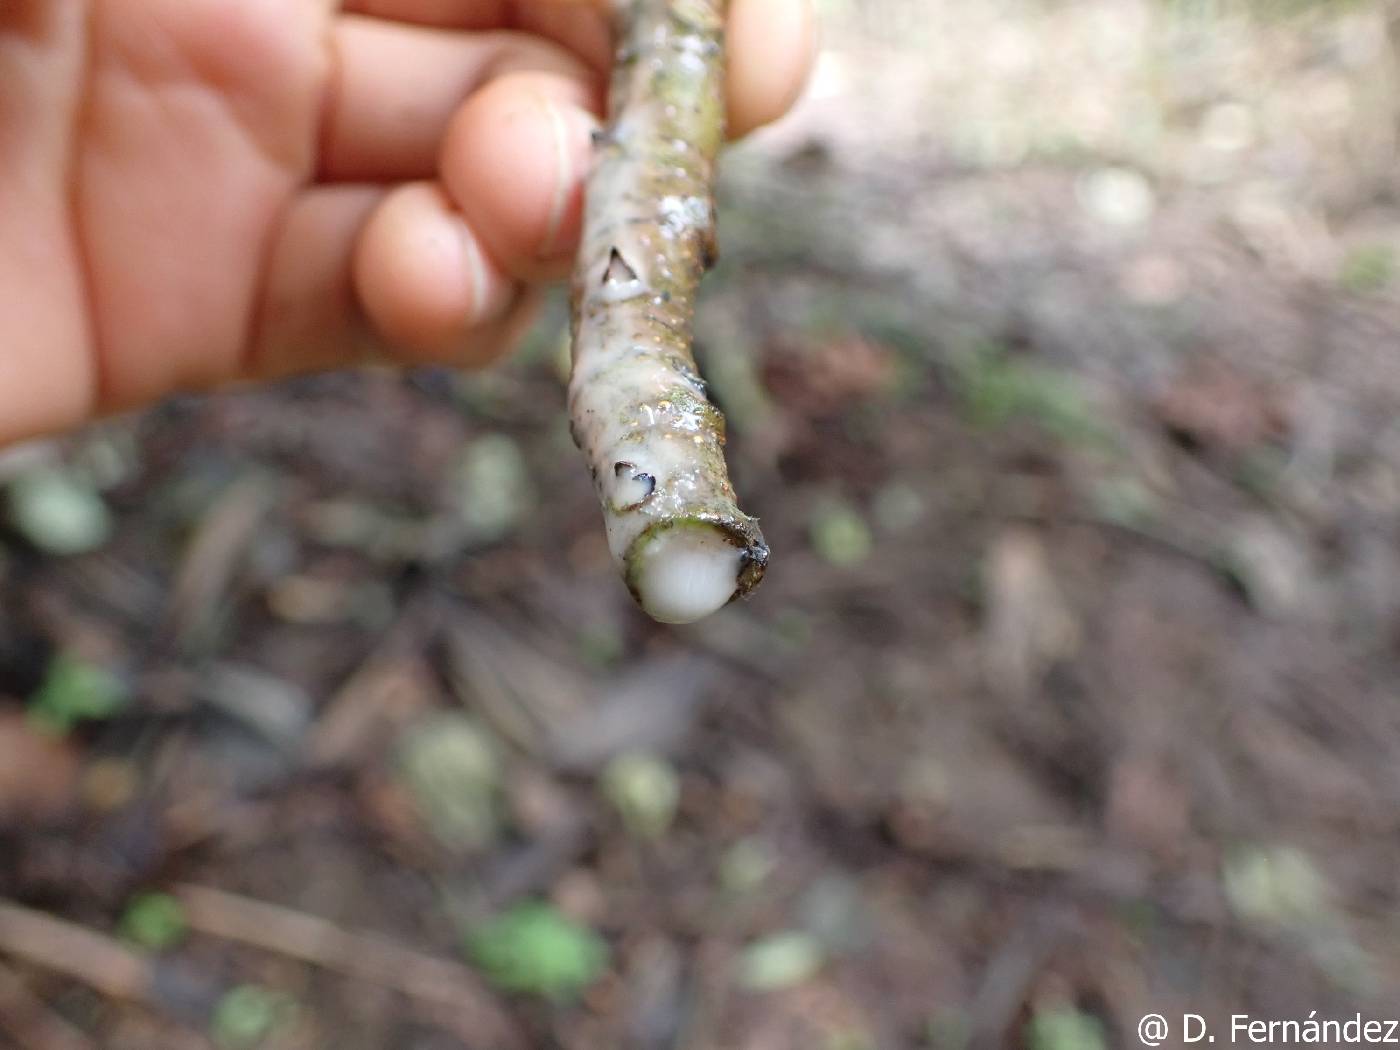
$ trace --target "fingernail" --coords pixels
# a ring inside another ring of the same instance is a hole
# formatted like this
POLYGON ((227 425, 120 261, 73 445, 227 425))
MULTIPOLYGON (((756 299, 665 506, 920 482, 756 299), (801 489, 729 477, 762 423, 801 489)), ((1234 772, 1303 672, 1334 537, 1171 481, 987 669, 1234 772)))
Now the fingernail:
POLYGON ((548 121, 555 147, 555 179, 549 214, 539 254, 540 260, 552 260, 568 246, 564 242, 565 227, 586 170, 593 134, 601 125, 591 113, 573 106, 562 106, 541 95, 539 101, 548 121))

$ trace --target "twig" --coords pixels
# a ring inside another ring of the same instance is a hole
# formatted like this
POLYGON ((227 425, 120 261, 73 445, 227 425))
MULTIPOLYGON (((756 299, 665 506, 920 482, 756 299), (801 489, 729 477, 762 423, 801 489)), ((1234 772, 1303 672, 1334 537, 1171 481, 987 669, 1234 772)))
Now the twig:
POLYGON ((697 284, 715 256, 713 185, 715 158, 724 135, 723 32, 727 0, 624 0, 616 5, 616 57, 610 95, 610 124, 599 138, 595 164, 587 183, 584 227, 574 282, 573 361, 570 395, 572 433, 588 461, 604 511, 610 548, 641 608, 658 620, 680 624, 700 619, 759 584, 769 555, 756 521, 738 509, 723 456, 724 422, 696 371, 690 338, 697 284))
POLYGON ((79 1029, 50 1009, 26 984, 17 974, 0 966, 0 1031, 8 1035, 21 1050, 98 1050, 98 1045, 79 1029))
POLYGON ((1072 914, 1062 906, 1048 902, 1041 905, 1027 922, 1021 922, 997 949, 984 969, 983 978, 971 1005, 968 1045, 973 1050, 990 1050, 1005 1045, 1012 1022, 1025 1001, 1026 995, 1037 974, 1057 948, 1069 938, 1073 930, 1072 914))
POLYGON ((175 888, 192 930, 249 945, 391 989, 428 1004, 446 1006, 471 1016, 472 1028, 480 1034, 482 1046, 525 1047, 524 1035, 470 970, 457 963, 424 954, 375 936, 350 932, 325 919, 206 887, 187 884, 175 888))
POLYGON ((429 702, 433 692, 420 657, 422 638, 435 635, 434 604, 421 596, 412 597, 397 619, 365 659, 321 709, 306 743, 307 765, 316 769, 349 765, 381 744, 385 735, 401 727, 403 723, 429 702))
MULTIPOLYGON (((481 1046, 520 1050, 529 1045, 518 1027, 496 1003, 474 973, 462 965, 420 953, 381 938, 349 932, 324 919, 205 887, 183 884, 177 891, 191 929, 227 940, 247 944, 335 972, 390 988, 426 1004, 453 1009, 480 1038, 481 1046)), ((107 997, 181 1012, 171 996, 180 989, 172 987, 164 992, 154 964, 107 936, 11 902, 0 902, 0 952, 33 966, 77 979, 107 997)), ((0 1008, 14 986, 0 981, 0 1008)), ((48 1041, 43 1049, 69 1050, 58 1041, 48 1041)), ((73 1050, 90 1050, 86 1044, 74 1044, 73 1050)))
POLYGON ((0 901, 0 951, 29 964, 77 979, 110 998, 147 1003, 155 1003, 153 970, 145 959, 107 936, 46 914, 8 902, 0 901))
POLYGON ((166 619, 167 630, 179 644, 200 643, 211 624, 211 616, 234 579, 241 559, 255 537, 262 522, 275 505, 272 487, 264 477, 253 475, 234 482, 216 501, 200 522, 186 550, 172 588, 166 619))

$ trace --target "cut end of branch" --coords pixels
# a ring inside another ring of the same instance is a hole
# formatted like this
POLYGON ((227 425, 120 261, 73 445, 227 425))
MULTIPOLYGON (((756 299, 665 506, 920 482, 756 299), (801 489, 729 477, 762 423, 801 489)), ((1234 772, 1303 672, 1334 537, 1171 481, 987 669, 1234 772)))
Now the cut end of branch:
POLYGON ((702 521, 690 521, 650 530, 637 539, 629 556, 628 581, 642 609, 661 623, 682 624, 698 621, 751 590, 761 577, 767 561, 767 548, 761 540, 743 541, 721 524, 702 521))

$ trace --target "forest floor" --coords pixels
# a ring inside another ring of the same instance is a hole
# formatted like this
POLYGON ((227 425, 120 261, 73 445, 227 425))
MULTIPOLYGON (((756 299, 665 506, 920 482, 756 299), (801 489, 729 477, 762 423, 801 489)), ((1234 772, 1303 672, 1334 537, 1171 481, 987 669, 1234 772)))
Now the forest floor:
POLYGON ((754 600, 687 629, 647 623, 613 575, 592 490, 563 418, 557 307, 518 360, 489 374, 359 372, 171 404, 7 457, 10 521, 0 553, 0 1042, 29 1050, 596 1048, 799 1050, 1133 1047, 1141 1015, 1200 1013, 1224 1039, 1229 1019, 1394 1018, 1400 982, 1400 81, 1376 4, 1245 10, 1220 2, 873 1, 835 10, 813 90, 791 120, 730 153, 721 208, 722 260, 701 305, 698 350, 729 425, 735 482, 772 543, 774 567, 754 600))

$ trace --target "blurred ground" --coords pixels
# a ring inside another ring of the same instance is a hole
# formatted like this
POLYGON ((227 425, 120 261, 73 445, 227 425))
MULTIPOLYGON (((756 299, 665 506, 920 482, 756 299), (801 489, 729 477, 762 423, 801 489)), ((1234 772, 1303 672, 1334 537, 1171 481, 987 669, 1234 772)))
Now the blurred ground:
POLYGON ((1142 1013, 1273 1018, 1396 1016, 1400 959, 1400 77, 1377 3, 870 0, 829 9, 828 52, 794 119, 730 153, 722 212, 724 260, 707 287, 699 349, 730 424, 735 481, 773 543, 775 564, 756 600, 690 629, 645 623, 613 577, 586 474, 566 435, 553 316, 521 360, 493 374, 338 375, 164 408, 6 459, 9 512, 0 569, 0 1046, 31 1048, 783 1048, 1129 1047, 1142 1013))

